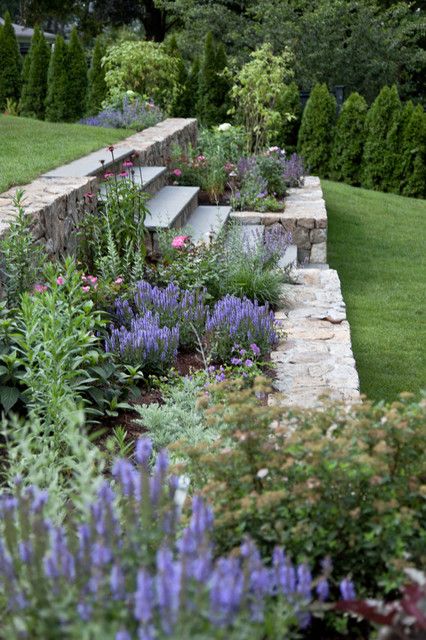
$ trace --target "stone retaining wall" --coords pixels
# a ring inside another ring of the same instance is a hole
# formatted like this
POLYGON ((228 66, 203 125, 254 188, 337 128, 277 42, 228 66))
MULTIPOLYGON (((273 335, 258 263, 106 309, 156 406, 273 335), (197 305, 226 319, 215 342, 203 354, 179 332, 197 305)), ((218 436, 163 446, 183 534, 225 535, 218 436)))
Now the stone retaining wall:
POLYGON ((276 375, 274 385, 276 392, 270 396, 270 403, 288 406, 311 407, 320 407, 323 401, 321 397, 352 403, 360 401, 359 380, 352 351, 350 330, 337 271, 326 267, 298 269, 295 273, 297 284, 284 285, 282 293, 282 309, 276 312, 276 318, 283 322, 284 337, 271 355, 271 359, 276 367, 276 375))
MULTIPOLYGON (((30 183, 21 187, 14 187, 0 195, 0 235, 4 234, 15 214, 12 202, 17 190, 22 188, 25 192, 25 205, 27 214, 33 217, 32 230, 36 241, 45 245, 48 254, 59 256, 73 252, 76 247, 76 229, 84 211, 84 194, 95 190, 99 175, 104 170, 94 153, 93 170, 90 170, 90 155, 81 160, 81 175, 79 171, 79 160, 63 167, 63 176, 59 169, 30 183), (72 164, 72 170, 67 171, 72 164)), ((140 155, 139 161, 141 165, 164 165, 169 157, 172 146, 177 143, 182 146, 195 145, 197 138, 197 119, 171 118, 132 136, 117 144, 117 148, 123 147, 127 149, 129 155, 136 150, 140 155)))
POLYGON ((285 201, 285 211, 278 213, 268 212, 264 213, 245 211, 231 213, 232 218, 248 225, 281 225, 286 232, 291 232, 293 244, 297 246, 298 262, 303 263, 307 262, 323 264, 327 263, 327 214, 319 177, 308 176, 305 179, 303 188, 290 189, 285 201))

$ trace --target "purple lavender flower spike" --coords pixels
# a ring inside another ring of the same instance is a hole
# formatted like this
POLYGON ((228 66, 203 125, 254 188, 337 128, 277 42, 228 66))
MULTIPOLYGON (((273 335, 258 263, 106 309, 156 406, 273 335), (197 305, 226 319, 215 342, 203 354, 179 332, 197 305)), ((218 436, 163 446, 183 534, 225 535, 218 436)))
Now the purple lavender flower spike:
POLYGON ((319 599, 322 603, 328 599, 330 590, 329 588, 329 584, 326 578, 322 577, 318 582, 316 587, 316 591, 319 599))
POLYGON ((343 600, 355 600, 356 596, 355 588, 353 582, 348 578, 344 578, 339 584, 341 596, 343 600))
POLYGON ((135 619, 144 625, 148 624, 151 621, 154 607, 154 600, 153 581, 149 573, 144 569, 138 570, 137 579, 137 589, 134 596, 134 613, 135 619))
POLYGON ((139 438, 136 444, 135 457, 137 462, 143 466, 147 466, 151 457, 152 453, 152 441, 148 438, 139 438))

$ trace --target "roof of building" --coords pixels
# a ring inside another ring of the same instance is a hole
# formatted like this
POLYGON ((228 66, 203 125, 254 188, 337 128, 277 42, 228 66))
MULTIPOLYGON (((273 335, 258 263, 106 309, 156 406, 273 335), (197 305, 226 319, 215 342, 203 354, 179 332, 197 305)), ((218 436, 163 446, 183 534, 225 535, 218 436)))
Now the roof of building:
MULTIPOLYGON (((22 39, 24 40, 31 39, 34 33, 34 29, 22 26, 22 25, 13 24, 13 26, 17 39, 22 39)), ((52 41, 55 39, 55 35, 48 32, 44 32, 44 35, 47 40, 52 41)), ((4 19, 0 17, 0 24, 3 25, 4 23, 4 19)))

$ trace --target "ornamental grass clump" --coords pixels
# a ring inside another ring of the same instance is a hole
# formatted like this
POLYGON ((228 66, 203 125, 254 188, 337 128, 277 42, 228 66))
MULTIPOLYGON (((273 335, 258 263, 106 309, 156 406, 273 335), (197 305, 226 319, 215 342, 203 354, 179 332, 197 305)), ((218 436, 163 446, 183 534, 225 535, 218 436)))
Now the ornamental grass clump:
MULTIPOLYGON (((191 515, 186 528, 179 527, 180 513, 185 494, 182 481, 169 473, 167 452, 159 452, 152 473, 150 469, 152 446, 148 438, 137 441, 134 463, 126 458, 115 460, 111 481, 105 480, 81 517, 71 508, 65 525, 58 525, 47 518, 46 511, 49 494, 32 486, 24 487, 19 480, 0 500, 0 605, 2 612, 2 635, 10 640, 25 638, 101 638, 108 640, 183 638, 220 638, 253 640, 300 637, 299 630, 310 624, 311 612, 322 609, 329 592, 328 580, 330 562, 323 563, 323 572, 315 581, 307 564, 293 565, 281 548, 275 548, 270 566, 264 564, 255 545, 247 539, 232 556, 216 556, 210 540, 213 527, 213 513, 200 497, 193 498, 191 515)), ((354 593, 345 582, 342 593, 354 593)))
POLYGON ((118 327, 110 326, 110 332, 105 341, 105 348, 107 352, 113 352, 118 360, 126 364, 139 365, 144 373, 157 374, 166 372, 175 363, 179 342, 179 327, 168 328, 160 326, 159 315, 148 311, 145 315, 131 319, 129 328, 124 326, 118 327))
POLYGON ((242 299, 232 295, 227 295, 216 303, 206 322, 206 329, 212 357, 225 363, 232 357, 235 343, 242 348, 249 349, 251 344, 256 344, 260 350, 261 355, 267 354, 278 341, 277 327, 273 312, 269 310, 267 305, 261 306, 256 302, 252 302, 246 298, 242 299))

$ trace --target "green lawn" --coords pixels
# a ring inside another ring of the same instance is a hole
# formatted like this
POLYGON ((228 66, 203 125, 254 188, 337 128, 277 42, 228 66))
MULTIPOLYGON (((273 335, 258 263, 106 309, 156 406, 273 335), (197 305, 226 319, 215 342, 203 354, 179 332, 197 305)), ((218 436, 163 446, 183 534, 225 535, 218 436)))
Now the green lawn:
POLYGON ((52 123, 31 119, 0 115, 0 193, 6 190, 11 186, 24 184, 29 182, 44 172, 83 156, 87 154, 131 135, 134 131, 101 128, 74 124, 52 123))
POLYGON ((328 181, 322 181, 329 219, 328 253, 330 266, 338 270, 351 328, 354 352, 360 377, 362 392, 372 399, 394 399, 400 391, 418 392, 426 386, 426 321, 425 317, 426 267, 426 202, 394 195, 364 190, 328 181))

